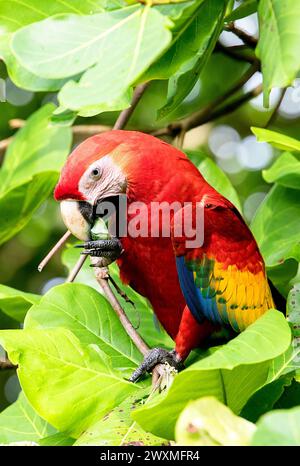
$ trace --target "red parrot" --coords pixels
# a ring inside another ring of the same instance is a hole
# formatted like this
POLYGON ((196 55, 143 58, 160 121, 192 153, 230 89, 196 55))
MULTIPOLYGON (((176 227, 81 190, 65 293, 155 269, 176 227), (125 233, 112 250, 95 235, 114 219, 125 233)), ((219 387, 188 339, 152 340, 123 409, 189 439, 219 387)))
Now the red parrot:
MULTIPOLYGON (((150 215, 150 207, 153 202, 190 203, 193 207, 191 215, 195 215, 195 207, 198 202, 204 209, 204 242, 199 246, 191 247, 185 234, 174 236, 178 213, 172 216, 171 235, 163 236, 160 231, 158 236, 136 237, 126 236, 109 240, 87 241, 83 246, 90 255, 108 257, 112 260, 117 259, 121 280, 149 300, 159 321, 175 342, 175 349, 169 352, 158 348, 153 349, 130 379, 134 381, 157 363, 167 361, 176 367, 186 358, 192 349, 200 346, 204 339, 220 326, 232 327, 236 332, 242 331, 274 305, 265 270, 264 262, 254 238, 237 209, 211 186, 205 180, 198 170, 181 151, 161 140, 141 132, 113 130, 89 138, 79 145, 67 159, 54 193, 55 199, 62 202, 63 215, 73 217, 76 208, 82 217, 81 229, 91 228, 95 219, 95 206, 107 199, 126 194, 128 210, 126 222, 132 220, 133 214, 129 214, 130 206, 137 202, 146 206, 146 216, 150 215)), ((78 238, 85 239, 90 237, 84 233, 78 238)))

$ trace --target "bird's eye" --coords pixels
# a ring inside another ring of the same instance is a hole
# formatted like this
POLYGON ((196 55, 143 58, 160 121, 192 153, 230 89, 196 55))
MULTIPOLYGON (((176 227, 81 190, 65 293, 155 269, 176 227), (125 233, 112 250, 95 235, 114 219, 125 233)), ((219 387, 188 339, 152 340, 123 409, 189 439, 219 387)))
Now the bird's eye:
POLYGON ((101 174, 100 169, 96 167, 97 168, 95 168, 92 170, 90 175, 92 179, 97 180, 99 179, 101 174))

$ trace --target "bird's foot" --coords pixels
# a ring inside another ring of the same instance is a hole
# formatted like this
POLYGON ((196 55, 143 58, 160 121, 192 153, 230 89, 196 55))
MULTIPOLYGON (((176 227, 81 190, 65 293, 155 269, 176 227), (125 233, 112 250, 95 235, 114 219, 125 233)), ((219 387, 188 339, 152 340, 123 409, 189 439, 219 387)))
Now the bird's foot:
POLYGON ((160 348, 154 348, 145 356, 144 360, 136 370, 134 371, 129 380, 132 382, 136 382, 141 376, 147 372, 151 372, 151 371, 157 364, 161 364, 166 363, 170 366, 178 370, 182 368, 182 364, 181 359, 175 350, 170 351, 160 348))
MULTIPOLYGON (((118 238, 113 238, 105 240, 99 240, 84 242, 86 243, 76 245, 75 247, 80 248, 84 248, 81 254, 88 255, 95 257, 103 258, 107 259, 106 262, 110 263, 114 261, 119 258, 123 250, 121 242, 118 238)), ((92 265, 95 267, 99 267, 98 263, 92 265)))

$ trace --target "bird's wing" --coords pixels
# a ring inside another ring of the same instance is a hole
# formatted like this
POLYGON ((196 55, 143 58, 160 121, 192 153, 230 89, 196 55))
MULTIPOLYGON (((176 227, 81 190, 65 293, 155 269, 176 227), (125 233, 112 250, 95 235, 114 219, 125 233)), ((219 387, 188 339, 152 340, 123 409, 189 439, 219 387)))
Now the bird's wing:
MULTIPOLYGON (((205 318, 216 324, 229 325, 236 331, 242 331, 266 311, 274 306, 272 297, 266 276, 264 264, 256 243, 250 231, 237 210, 225 198, 214 196, 206 196, 204 207, 204 242, 200 247, 190 248, 186 246, 188 239, 184 235, 175 237, 175 226, 184 216, 183 212, 175 213, 172 231, 172 238, 176 259, 176 263, 181 288, 188 306, 197 321, 202 322, 205 318)), ((195 207, 192 214, 195 215, 195 207)))

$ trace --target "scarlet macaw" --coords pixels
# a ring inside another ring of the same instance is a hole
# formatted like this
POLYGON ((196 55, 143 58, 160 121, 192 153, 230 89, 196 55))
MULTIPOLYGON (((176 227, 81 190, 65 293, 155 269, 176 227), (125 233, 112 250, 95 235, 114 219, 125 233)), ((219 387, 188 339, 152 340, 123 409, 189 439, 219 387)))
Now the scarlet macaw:
MULTIPOLYGON (((63 169, 54 194, 56 200, 61 201, 65 217, 74 216, 74 209, 81 213, 80 239, 90 239, 89 233, 83 233, 84 228, 90 229, 95 219, 95 207, 106 199, 125 194, 129 206, 134 202, 143 202, 149 211, 151 203, 156 202, 202 204, 204 211, 204 241, 201 246, 189 248, 184 235, 176 237, 172 234, 168 237, 125 237, 109 240, 87 241, 83 246, 90 255, 110 257, 112 261, 117 258, 121 279, 149 300, 159 321, 175 342, 175 349, 169 352, 158 348, 153 349, 130 380, 135 381, 141 374, 158 363, 166 361, 176 367, 185 359, 193 348, 198 347, 217 326, 230 326, 237 332, 242 331, 274 305, 265 270, 264 262, 251 232, 235 207, 206 182, 198 170, 181 151, 161 140, 140 132, 116 130, 91 137, 78 146, 69 157, 63 169)), ((178 218, 176 213, 173 217, 173 229, 178 218)))

